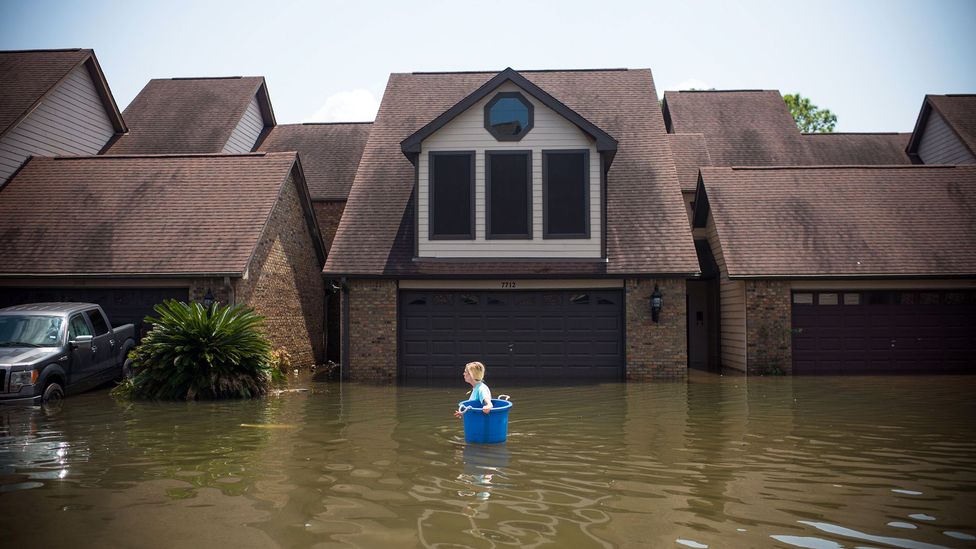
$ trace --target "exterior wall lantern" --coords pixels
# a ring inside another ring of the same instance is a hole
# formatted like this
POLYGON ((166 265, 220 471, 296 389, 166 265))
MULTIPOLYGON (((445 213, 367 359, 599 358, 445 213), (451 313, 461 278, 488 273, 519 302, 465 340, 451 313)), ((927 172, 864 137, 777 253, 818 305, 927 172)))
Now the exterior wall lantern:
POLYGON ((214 303, 215 299, 211 289, 209 287, 203 299, 202 303, 205 308, 209 310, 214 303))
POLYGON ((659 317, 663 304, 663 297, 657 284, 655 284, 654 290, 650 297, 650 304, 652 319, 655 323, 659 322, 659 317))

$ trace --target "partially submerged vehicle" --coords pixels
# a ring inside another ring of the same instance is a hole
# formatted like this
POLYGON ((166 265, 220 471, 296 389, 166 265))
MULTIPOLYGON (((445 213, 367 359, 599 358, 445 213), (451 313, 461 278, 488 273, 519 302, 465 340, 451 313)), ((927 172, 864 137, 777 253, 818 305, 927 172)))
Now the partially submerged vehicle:
POLYGON ((130 374, 132 361, 126 357, 135 344, 134 325, 128 324, 113 328, 101 307, 90 303, 39 303, 21 305, 0 309, 0 403, 22 403, 35 404, 62 399, 69 394, 76 394, 130 374))

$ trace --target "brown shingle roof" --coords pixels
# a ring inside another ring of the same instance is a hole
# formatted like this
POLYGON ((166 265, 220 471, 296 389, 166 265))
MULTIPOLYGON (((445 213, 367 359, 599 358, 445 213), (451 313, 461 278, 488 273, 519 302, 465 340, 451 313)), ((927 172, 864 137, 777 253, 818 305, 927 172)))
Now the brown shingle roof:
MULTIPOLYGON (((587 272, 605 272, 609 274, 698 273, 698 264, 649 70, 521 72, 524 77, 617 140, 618 149, 607 179, 607 263, 586 264, 587 272)), ((468 96, 498 73, 392 74, 370 134, 325 270, 329 274, 420 276, 459 272, 472 276, 484 274, 574 274, 574 265, 557 262, 472 264, 412 261, 414 242, 413 209, 414 167, 400 150, 400 142, 468 96)))
POLYGON ((352 185, 371 127, 373 123, 329 123, 327 124, 299 124, 279 125, 273 128, 259 147, 259 151, 295 151, 299 152, 312 200, 345 200, 352 185))
POLYGON ((123 113, 131 131, 124 135, 109 149, 108 154, 173 154, 220 153, 244 114, 252 98, 258 94, 266 126, 274 125, 263 77, 232 77, 228 78, 197 78, 153 79, 140 92, 123 113))
POLYGON ((797 158, 797 151, 801 150, 801 135, 781 95, 776 90, 737 90, 733 91, 696 91, 666 92, 664 97, 665 119, 669 132, 677 134, 686 133, 700 133, 704 135, 713 166, 775 166, 803 164, 797 158))
POLYGON ((105 104, 108 117, 119 132, 125 131, 125 126, 91 49, 0 51, 0 132, 0 136, 4 135, 24 117, 74 69, 85 62, 89 62, 93 80, 105 104))
MULTIPOLYGON (((685 132, 702 134, 712 166, 771 166, 884 165, 911 164, 905 149, 911 134, 887 133, 856 133, 800 134, 787 107, 778 91, 711 91, 665 92, 665 113, 666 123, 675 135, 685 132)), ((687 188, 683 179, 682 188, 687 188)))
POLYGON ((900 167, 746 168, 702 168, 703 187, 719 239, 730 277, 803 277, 976 276, 976 167, 942 167, 906 166, 900 167))
POLYGON ((812 133, 801 136, 804 146, 803 156, 805 165, 887 165, 912 164, 905 149, 912 134, 906 133, 812 133))
POLYGON ((699 168, 712 165, 703 134, 667 134, 682 192, 694 192, 697 187, 699 168))
POLYGON ((285 181, 297 163, 294 152, 241 155, 135 156, 32 158, 0 193, 0 275, 79 275, 83 274, 168 275, 188 273, 222 273, 236 276, 244 271, 285 181))

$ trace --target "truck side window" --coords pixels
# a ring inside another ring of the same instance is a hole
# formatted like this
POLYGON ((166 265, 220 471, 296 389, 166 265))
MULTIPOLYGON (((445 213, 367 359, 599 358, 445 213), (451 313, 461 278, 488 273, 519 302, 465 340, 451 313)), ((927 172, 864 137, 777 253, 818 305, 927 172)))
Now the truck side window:
POLYGON ((99 336, 109 332, 108 324, 101 313, 98 309, 94 309, 86 311, 95 333, 95 335, 99 336))
POLYGON ((82 315, 76 314, 71 317, 69 324, 69 340, 72 340, 81 335, 92 335, 87 323, 82 315))

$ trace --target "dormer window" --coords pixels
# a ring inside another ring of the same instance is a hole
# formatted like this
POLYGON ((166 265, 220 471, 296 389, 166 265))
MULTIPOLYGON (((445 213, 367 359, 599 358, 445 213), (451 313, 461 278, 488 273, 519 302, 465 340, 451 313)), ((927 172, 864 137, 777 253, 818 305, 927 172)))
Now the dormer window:
POLYGON ((534 106, 519 92, 502 92, 495 95, 485 106, 484 122, 486 130, 499 141, 519 141, 533 128, 534 118, 534 106))

